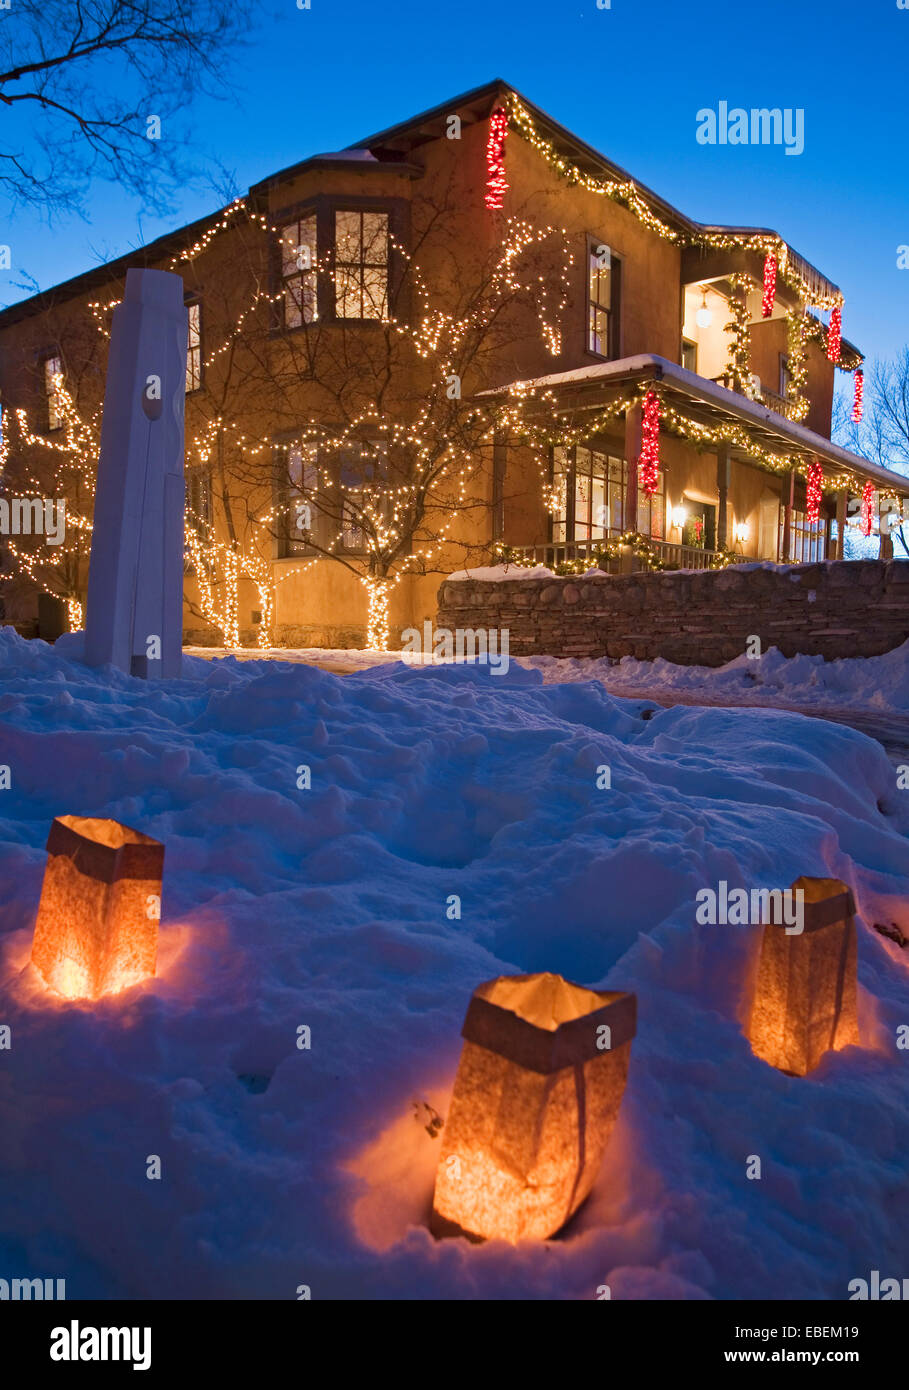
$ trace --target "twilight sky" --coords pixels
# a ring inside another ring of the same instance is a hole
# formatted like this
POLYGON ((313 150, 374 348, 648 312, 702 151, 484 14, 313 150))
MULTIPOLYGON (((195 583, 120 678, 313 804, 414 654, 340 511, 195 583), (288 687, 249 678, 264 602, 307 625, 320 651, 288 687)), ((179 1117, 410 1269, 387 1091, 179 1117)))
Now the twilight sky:
MULTIPOLYGON (((310 11, 296 9, 296 0, 248 0, 250 32, 227 101, 201 100, 192 113, 200 155, 231 170, 243 192, 252 182, 309 154, 341 147, 498 76, 685 212, 703 221, 773 227, 845 292, 844 334, 871 357, 892 355, 909 341, 909 269, 897 270, 897 248, 909 242, 909 124, 904 105, 909 54, 909 12, 892 0, 765 0, 758 6, 672 0, 614 0, 608 10, 589 0, 467 0, 432 5, 426 0, 310 0, 310 11), (725 100, 731 106, 803 109, 805 152, 791 157, 782 146, 704 146, 695 141, 696 112, 725 100)), ((0 272, 0 303, 12 303, 30 292, 15 285, 27 274, 45 288, 209 212, 224 202, 201 177, 168 218, 139 218, 136 203, 106 183, 93 189, 88 220, 65 219, 49 227, 28 212, 1 212, 13 270, 0 272)))

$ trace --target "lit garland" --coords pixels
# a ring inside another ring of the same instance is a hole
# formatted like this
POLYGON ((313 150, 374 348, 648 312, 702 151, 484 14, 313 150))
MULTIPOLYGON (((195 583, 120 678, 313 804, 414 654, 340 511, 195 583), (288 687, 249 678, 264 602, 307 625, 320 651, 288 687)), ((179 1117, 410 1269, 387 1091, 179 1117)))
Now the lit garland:
POLYGON ((787 360, 789 372, 788 397, 793 409, 793 416, 796 421, 802 420, 808 412, 808 402, 805 396, 805 391, 807 384, 807 360, 808 317, 803 309, 790 311, 787 315, 787 360))
POLYGON ((827 358, 834 363, 838 363, 840 359, 842 342, 841 319, 841 306, 835 306, 832 311, 827 337, 827 358))
POLYGON ((652 211, 632 180, 622 181, 596 178, 586 174, 576 165, 560 156, 551 142, 540 136, 529 112, 514 92, 509 92, 507 99, 510 120, 515 129, 554 170, 570 184, 609 198, 624 206, 636 216, 641 223, 665 239, 674 242, 682 241, 680 235, 652 211))
POLYGON ((854 398, 851 416, 852 421, 856 423, 860 423, 863 417, 863 387, 864 375, 861 369, 857 368, 854 373, 854 398))
POLYGON ((772 314, 775 300, 777 272, 777 261, 775 256, 768 252, 765 257, 763 273, 762 318, 769 318, 772 314))
POLYGON ((750 336, 747 294, 754 284, 750 277, 736 273, 729 277, 733 292, 728 302, 733 319, 724 327, 729 336, 730 357, 727 366, 727 370, 732 379, 734 388, 749 399, 754 397, 750 364, 750 336))
POLYGON ((874 504, 874 496, 875 490, 874 485, 869 479, 864 485, 862 492, 861 507, 861 534, 866 537, 871 536, 874 504))
MULTIPOLYGON (((640 562, 644 570, 661 571, 672 569, 673 565, 663 558, 657 545, 648 537, 637 531, 624 531, 618 536, 599 540, 584 556, 555 562, 549 567, 554 574, 564 577, 580 575, 595 569, 606 570, 607 565, 626 559, 630 555, 640 562)), ((497 542, 492 549, 493 557, 498 563, 523 568, 534 568, 541 562, 524 551, 497 542)), ((727 548, 722 548, 710 557, 706 568, 720 569, 736 562, 735 553, 727 548)))
POLYGON ((639 462, 641 487, 647 496, 655 495, 658 487, 660 462, 660 401, 655 391, 649 389, 644 398, 642 412, 642 444, 639 462))
POLYGON ((499 210, 503 207, 504 195, 509 186, 505 174, 504 150, 508 129, 508 111, 502 107, 491 113, 486 153, 487 175, 485 204, 488 209, 499 210))
POLYGON ((806 520, 813 525, 819 519, 822 494, 823 474, 822 466, 819 460, 813 460, 808 464, 806 492, 806 520))
POLYGON ((511 123, 524 140, 569 184, 609 198, 627 208, 645 226, 666 240, 685 246, 697 246, 712 250, 732 249, 758 252, 775 258, 779 276, 808 304, 824 310, 843 303, 843 296, 838 290, 824 291, 798 269, 799 259, 779 236, 763 233, 744 234, 728 231, 715 231, 699 228, 689 233, 673 229, 653 211, 632 180, 599 179, 587 174, 576 164, 560 155, 551 141, 540 135, 530 113, 514 92, 508 92, 507 102, 511 123))

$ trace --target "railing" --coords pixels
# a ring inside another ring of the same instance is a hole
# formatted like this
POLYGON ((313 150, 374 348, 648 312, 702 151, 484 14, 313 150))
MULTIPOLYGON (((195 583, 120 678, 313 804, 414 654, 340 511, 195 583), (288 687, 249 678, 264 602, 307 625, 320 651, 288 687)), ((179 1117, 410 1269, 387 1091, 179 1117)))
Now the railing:
MULTIPOLYGON (((754 396, 747 396, 744 392, 738 391, 748 399, 757 400, 767 408, 787 419, 798 422, 800 415, 800 409, 799 404, 786 398, 779 393, 762 386, 754 396)), ((733 377, 728 372, 711 379, 714 383, 732 391, 736 391, 733 377)))
MULTIPOLYGON (((513 552, 527 559, 551 569, 560 564, 589 559, 592 567, 597 564, 597 551, 602 549, 605 541, 583 539, 569 542, 558 542, 511 548, 513 552)), ((727 553, 651 539, 650 545, 667 568, 701 570, 713 568, 721 562, 741 563, 754 558, 742 555, 730 556, 727 553)), ((629 547, 604 563, 605 571, 613 573, 627 572, 642 567, 629 547)))

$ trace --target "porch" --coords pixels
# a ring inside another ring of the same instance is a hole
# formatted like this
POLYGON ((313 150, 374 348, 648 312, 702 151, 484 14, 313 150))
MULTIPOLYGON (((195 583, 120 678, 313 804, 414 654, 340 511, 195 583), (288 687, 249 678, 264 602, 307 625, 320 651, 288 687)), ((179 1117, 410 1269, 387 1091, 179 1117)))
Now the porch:
MULTIPOLYGON (((508 547, 511 554, 520 556, 522 561, 555 569, 558 565, 570 564, 589 559, 591 566, 597 565, 607 573, 631 573, 642 565, 629 546, 619 548, 619 553, 607 559, 601 558, 605 542, 600 539, 584 539, 572 541, 556 541, 540 544, 508 547)), ((677 570, 707 570, 720 568, 730 563, 754 562, 754 557, 742 554, 730 555, 726 552, 650 539, 649 546, 661 568, 677 570)))

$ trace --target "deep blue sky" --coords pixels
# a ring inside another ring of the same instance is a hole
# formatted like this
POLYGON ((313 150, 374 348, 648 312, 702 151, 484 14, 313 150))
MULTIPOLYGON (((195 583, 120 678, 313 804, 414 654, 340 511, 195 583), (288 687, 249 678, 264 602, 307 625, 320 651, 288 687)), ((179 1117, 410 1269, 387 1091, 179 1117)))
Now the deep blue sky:
MULTIPOLYGON (((764 0, 757 6, 673 0, 612 0, 612 9, 600 11, 593 0, 458 0, 452 4, 415 0, 311 0, 311 11, 297 11, 294 0, 249 0, 250 44, 241 59, 229 102, 200 101, 194 113, 200 146, 235 172, 240 188, 309 154, 338 148, 498 75, 684 211, 702 220, 774 227, 845 292, 844 333, 871 357, 892 355, 909 340, 909 271, 896 269, 897 246, 909 242, 909 119, 905 105, 909 59, 909 10, 898 10, 895 0, 764 0), (805 112, 805 153, 787 157, 781 147, 705 147, 695 143, 696 111, 724 100, 745 107, 802 107, 805 112)), ((12 244, 13 271, 0 273, 0 301, 11 302, 25 295, 11 283, 28 271, 44 288, 217 208, 218 197, 199 183, 170 218, 137 220, 136 204, 106 184, 96 188, 89 222, 73 218, 48 226, 21 212, 1 239, 12 244)))

